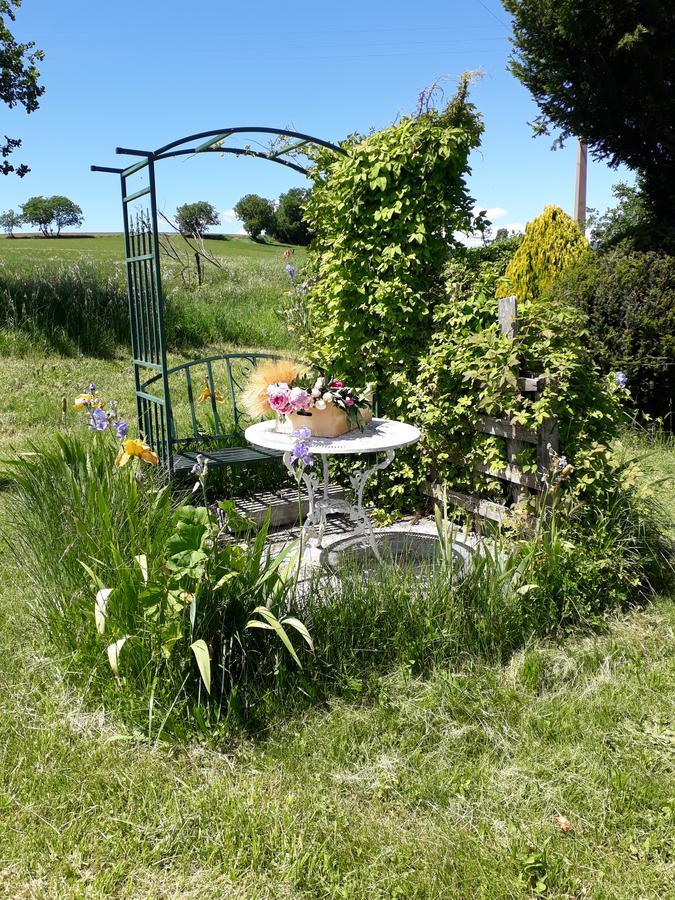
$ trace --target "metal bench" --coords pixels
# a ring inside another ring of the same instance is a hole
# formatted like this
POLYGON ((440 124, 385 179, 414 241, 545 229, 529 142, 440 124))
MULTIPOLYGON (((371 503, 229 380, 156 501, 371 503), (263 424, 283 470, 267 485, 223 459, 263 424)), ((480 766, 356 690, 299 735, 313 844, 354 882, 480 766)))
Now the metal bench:
POLYGON ((137 392, 139 421, 142 425, 142 433, 153 438, 152 442, 164 463, 172 474, 188 471, 196 464, 198 454, 202 454, 212 467, 233 467, 267 462, 281 456, 279 452, 259 450, 247 445, 243 437, 244 428, 253 421, 240 406, 240 396, 251 370, 262 360, 279 358, 273 354, 255 353, 229 353, 191 361, 167 369, 165 373, 159 372, 141 383, 137 392))

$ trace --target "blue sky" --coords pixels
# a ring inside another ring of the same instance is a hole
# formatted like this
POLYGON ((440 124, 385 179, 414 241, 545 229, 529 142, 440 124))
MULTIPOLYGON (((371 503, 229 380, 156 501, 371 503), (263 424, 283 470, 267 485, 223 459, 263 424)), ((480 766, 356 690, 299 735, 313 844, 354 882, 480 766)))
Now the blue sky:
MULTIPOLYGON (((551 202, 573 211, 576 146, 553 152, 549 138, 533 138, 528 124, 538 113, 526 90, 508 72, 509 18, 497 0, 342 1, 339 5, 295 0, 294 4, 233 2, 229 0, 117 0, 113 3, 87 0, 23 0, 14 31, 22 39, 33 39, 47 55, 41 69, 46 90, 39 110, 27 117, 23 111, 2 109, 2 132, 24 139, 16 160, 28 162, 33 171, 23 179, 3 177, 1 209, 15 208, 30 195, 60 193, 73 198, 84 210, 86 231, 120 231, 119 184, 114 176, 89 172, 89 164, 119 165, 113 149, 118 145, 151 149, 193 132, 237 125, 265 125, 292 128, 332 140, 389 124, 396 116, 414 110, 419 90, 444 75, 449 93, 458 74, 465 70, 483 70, 471 94, 486 122, 482 147, 473 154, 469 185, 478 205, 492 211, 495 226, 524 224, 551 202)), ((164 162, 158 172, 158 201, 168 214, 180 203, 205 198, 223 214, 223 231, 239 229, 230 212, 241 195, 253 191, 273 198, 304 180, 287 169, 264 162, 216 156, 164 162)), ((612 204, 611 185, 628 176, 589 160, 588 205, 602 209, 612 204)))

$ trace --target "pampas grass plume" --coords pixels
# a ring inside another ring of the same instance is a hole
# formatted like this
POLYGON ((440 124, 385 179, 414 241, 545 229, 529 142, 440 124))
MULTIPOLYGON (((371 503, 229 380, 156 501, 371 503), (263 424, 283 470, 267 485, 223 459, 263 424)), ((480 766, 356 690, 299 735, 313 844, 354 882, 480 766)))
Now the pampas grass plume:
POLYGON ((242 394, 242 404, 245 409, 252 417, 256 418, 269 416, 272 411, 268 405, 267 388, 270 384, 281 382, 291 385, 295 381, 306 373, 306 367, 294 360, 286 359, 264 361, 254 367, 249 378, 247 386, 242 394))

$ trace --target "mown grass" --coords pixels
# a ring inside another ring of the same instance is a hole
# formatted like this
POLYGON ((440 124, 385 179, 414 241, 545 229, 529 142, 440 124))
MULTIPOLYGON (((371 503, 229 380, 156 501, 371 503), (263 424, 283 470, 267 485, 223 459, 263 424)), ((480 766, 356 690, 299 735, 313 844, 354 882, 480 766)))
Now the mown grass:
POLYGON ((4 558, 0 615, 0 747, 0 894, 9 898, 118 897, 364 898, 523 897, 663 898, 675 891, 673 779, 675 775, 672 692, 675 688, 675 607, 668 601, 611 621, 604 635, 573 638, 562 644, 534 643, 502 667, 466 663, 416 679, 403 667, 381 679, 378 698, 366 704, 342 700, 279 725, 264 745, 237 743, 221 754, 198 748, 150 749, 99 712, 86 709, 60 676, 58 667, 43 657, 26 608, 23 576, 4 558), (561 812, 575 829, 566 835, 551 817, 561 812))

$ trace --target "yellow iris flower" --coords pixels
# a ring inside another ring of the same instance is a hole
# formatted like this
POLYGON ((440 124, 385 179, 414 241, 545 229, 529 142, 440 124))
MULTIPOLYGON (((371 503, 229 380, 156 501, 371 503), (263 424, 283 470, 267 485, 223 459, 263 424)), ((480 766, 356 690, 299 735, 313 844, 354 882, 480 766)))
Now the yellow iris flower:
POLYGON ((150 464, 157 465, 158 461, 158 457, 144 441, 133 439, 124 441, 115 461, 116 465, 120 467, 126 465, 131 458, 137 457, 150 464))
POLYGON ((94 397, 94 395, 90 393, 82 393, 75 398, 74 403, 74 408, 79 410, 92 407, 102 409, 104 406, 104 402, 102 399, 94 397))
POLYGON ((201 393, 197 399, 197 402, 201 404, 212 397, 218 402, 223 403, 225 402, 225 398, 217 389, 211 392, 208 381, 207 379, 205 382, 205 386, 201 393))

